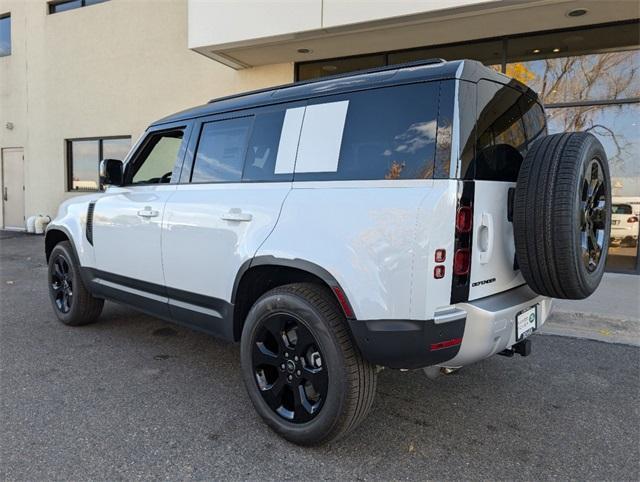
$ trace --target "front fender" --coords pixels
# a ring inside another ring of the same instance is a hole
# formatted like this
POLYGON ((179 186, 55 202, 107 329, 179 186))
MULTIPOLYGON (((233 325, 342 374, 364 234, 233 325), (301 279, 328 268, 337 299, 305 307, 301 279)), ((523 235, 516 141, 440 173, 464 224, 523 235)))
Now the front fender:
POLYGON ((86 224, 88 207, 90 202, 96 201, 103 193, 95 193, 93 194, 74 197, 63 202, 60 206, 57 214, 53 221, 48 224, 45 236, 45 244, 54 231, 59 231, 65 234, 69 239, 74 248, 81 266, 91 267, 95 266, 95 262, 93 246, 89 243, 86 237, 86 224))

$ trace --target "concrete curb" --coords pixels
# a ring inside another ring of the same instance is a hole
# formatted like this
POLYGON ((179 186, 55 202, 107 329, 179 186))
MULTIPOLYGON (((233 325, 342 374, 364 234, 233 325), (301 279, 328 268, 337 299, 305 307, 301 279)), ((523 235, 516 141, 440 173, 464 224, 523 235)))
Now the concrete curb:
POLYGON ((572 312, 560 310, 554 310, 540 331, 541 334, 548 334, 574 337, 635 346, 640 346, 640 320, 611 316, 605 317, 601 315, 592 313, 572 312))

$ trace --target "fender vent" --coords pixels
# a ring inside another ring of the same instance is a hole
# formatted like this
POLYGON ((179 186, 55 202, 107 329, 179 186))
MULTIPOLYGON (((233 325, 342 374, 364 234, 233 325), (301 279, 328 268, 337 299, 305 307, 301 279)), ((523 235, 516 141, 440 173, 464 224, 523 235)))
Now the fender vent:
POLYGON ((93 220, 95 205, 95 201, 89 203, 88 207, 86 225, 86 237, 89 243, 93 246, 93 220))

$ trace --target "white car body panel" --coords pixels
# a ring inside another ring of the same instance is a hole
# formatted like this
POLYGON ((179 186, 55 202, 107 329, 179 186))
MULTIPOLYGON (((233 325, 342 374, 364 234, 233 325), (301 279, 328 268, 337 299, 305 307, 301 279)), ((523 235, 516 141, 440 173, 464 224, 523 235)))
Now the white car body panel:
POLYGON ((176 185, 168 184, 133 186, 117 188, 111 188, 98 201, 95 206, 93 225, 93 231, 95 255, 95 267, 106 272, 164 286, 164 277, 161 260, 161 230, 164 208, 169 197, 176 189, 176 185), (150 217, 144 217, 139 214, 144 210, 154 211, 157 215, 150 217))
MULTIPOLYGON (((450 227, 440 232, 435 238, 441 244, 452 243, 451 231, 455 209, 454 181, 435 182, 431 180, 395 181, 360 181, 294 182, 292 190, 285 202, 278 222, 273 232, 256 254, 288 259, 301 259, 321 266, 334 276, 345 292, 358 319, 409 319, 418 314, 412 313, 412 298, 422 297, 431 284, 422 279, 416 282, 415 287, 422 292, 414 294, 414 277, 424 277, 429 274, 424 269, 431 264, 427 259, 432 248, 431 230, 424 230, 418 236, 418 230, 433 222, 441 228, 441 219, 449 218, 450 227), (415 263, 422 265, 417 270, 415 263)), ((445 294, 448 302, 452 279, 448 276, 437 281, 439 291, 445 294)), ((436 302, 434 296, 432 304, 421 303, 419 308, 421 317, 441 302, 436 302)))
POLYGON ((473 232, 473 244, 470 277, 469 300, 474 300, 511 289, 526 283, 519 270, 514 270, 515 248, 513 229, 513 224, 507 219, 508 201, 508 190, 515 187, 516 183, 491 181, 475 181, 473 232))
POLYGON ((88 241, 85 235, 85 231, 87 216, 87 212, 89 203, 98 199, 104 194, 100 193, 93 193, 86 195, 78 196, 64 201, 60 206, 56 217, 47 226, 47 231, 58 229, 62 231, 69 236, 72 242, 75 247, 76 253, 82 266, 91 267, 95 266, 95 259, 93 246, 88 241))
POLYGON ((166 205, 162 234, 162 264, 167 286, 173 288, 230 301, 236 276, 243 264, 253 256, 275 226, 283 202, 291 188, 291 182, 275 182, 271 183, 239 183, 179 185, 166 205))

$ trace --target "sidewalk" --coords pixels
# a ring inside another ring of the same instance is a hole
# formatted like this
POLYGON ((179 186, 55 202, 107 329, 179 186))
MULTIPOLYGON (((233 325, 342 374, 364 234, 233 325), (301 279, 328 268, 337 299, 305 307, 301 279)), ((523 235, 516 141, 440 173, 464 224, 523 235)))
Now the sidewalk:
POLYGON ((572 336, 616 343, 622 343, 640 346, 640 276, 611 273, 606 273, 599 287, 592 296, 584 300, 575 301, 571 300, 555 300, 552 314, 541 331, 542 333, 572 336))

